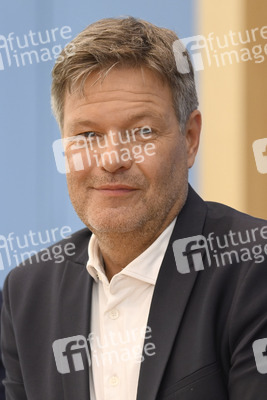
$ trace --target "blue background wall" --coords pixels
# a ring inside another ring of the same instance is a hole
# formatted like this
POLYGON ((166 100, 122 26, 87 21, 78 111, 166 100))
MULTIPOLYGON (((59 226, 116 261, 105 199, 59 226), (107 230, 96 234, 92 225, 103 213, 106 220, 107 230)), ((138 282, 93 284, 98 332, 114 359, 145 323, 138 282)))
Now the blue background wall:
MULTIPOLYGON (((23 67, 21 53, 35 50, 41 58, 48 59, 50 53, 53 59, 52 47, 57 46, 65 46, 72 38, 89 24, 101 18, 128 15, 142 18, 158 25, 174 29, 181 38, 194 35, 195 0, 168 0, 164 1, 144 0, 125 1, 121 0, 76 1, 50 0, 45 1, 23 0, 0 2, 0 65, 0 133, 1 137, 0 156, 0 187, 1 191, 0 204, 0 288, 6 275, 16 264, 21 252, 34 250, 43 247, 36 235, 39 231, 44 239, 47 230, 52 241, 51 229, 69 226, 72 232, 84 226, 76 215, 68 197, 65 176, 57 172, 52 149, 52 142, 60 137, 59 130, 50 110, 50 75, 55 60, 38 61, 32 53, 32 63, 25 55, 23 67), (50 32, 50 42, 41 45, 37 35, 33 35, 35 44, 29 43, 29 48, 19 49, 17 44, 12 53, 9 47, 11 66, 4 46, 5 41, 10 33, 14 32, 10 37, 19 36, 21 47, 24 43, 24 34, 41 32, 44 41, 46 29, 50 32), (8 235, 19 238, 21 247, 25 245, 21 250, 13 238, 13 250, 6 240, 8 235), (29 240, 29 231, 35 234, 34 245, 29 240), (70 27, 68 35, 66 29, 60 37, 59 31, 64 26, 70 27), (55 42, 51 34, 52 28, 60 28, 55 33, 55 42), (23 236, 27 236, 28 244, 23 236)), ((56 241, 62 238, 58 230, 55 234, 56 241)), ((194 171, 190 181, 195 183, 194 171)))

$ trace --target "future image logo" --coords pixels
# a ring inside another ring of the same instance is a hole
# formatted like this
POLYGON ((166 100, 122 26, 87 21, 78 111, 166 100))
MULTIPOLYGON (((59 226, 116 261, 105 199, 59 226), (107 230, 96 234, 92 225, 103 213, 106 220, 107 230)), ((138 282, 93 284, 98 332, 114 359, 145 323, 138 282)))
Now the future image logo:
POLYGON ((99 167, 107 165, 115 164, 132 161, 138 164, 144 162, 147 156, 155 156, 155 143, 149 141, 153 136, 153 130, 148 126, 144 126, 140 128, 136 128, 124 131, 115 132, 111 130, 104 134, 97 135, 93 132, 88 132, 88 135, 78 135, 55 140, 52 145, 57 169, 59 173, 69 173, 75 171, 82 171, 93 165, 99 167))
POLYGON ((73 256, 75 249, 75 245, 71 242, 67 242, 63 244, 57 243, 61 240, 71 238, 71 229, 68 225, 62 227, 58 227, 51 229, 47 229, 43 232, 40 231, 36 232, 30 230, 26 233, 22 235, 16 235, 12 232, 5 236, 0 234, 0 271, 13 266, 25 265, 26 261, 36 264, 36 263, 50 261, 54 260, 56 264, 63 262, 67 256, 73 256), (54 242, 55 244, 51 246, 54 242))
POLYGON ((221 235, 217 235, 213 232, 209 232, 205 238, 202 234, 177 240, 173 242, 173 250, 178 272, 185 274, 194 271, 200 271, 213 266, 218 268, 240 263, 249 262, 261 263, 267 260, 267 225, 257 227, 235 232, 231 229, 227 232, 221 235))
POLYGON ((244 62, 249 62, 253 61, 257 64, 263 63, 266 59, 267 53, 267 26, 252 28, 244 31, 234 31, 230 30, 217 36, 215 32, 211 32, 207 35, 198 35, 184 38, 174 41, 173 46, 173 51, 175 58, 177 69, 180 74, 186 74, 190 72, 190 68, 186 52, 186 49, 190 54, 193 66, 195 71, 200 71, 213 66, 217 68, 223 67, 244 62))
POLYGON ((173 50, 175 58, 177 69, 179 73, 184 74, 189 73, 190 69, 186 54, 186 48, 190 53, 191 57, 195 72, 196 71, 204 70, 203 49, 205 52, 206 58, 209 66, 211 63, 210 56, 206 39, 203 35, 197 35, 195 36, 189 37, 174 41, 173 46, 173 50))
POLYGON ((58 62, 62 61, 61 57, 58 57, 65 45, 65 57, 73 55, 75 50, 74 45, 70 44, 66 46, 66 42, 62 45, 62 40, 66 41, 72 38, 72 29, 68 26, 64 26, 60 28, 54 28, 49 30, 34 32, 31 29, 27 34, 16 35, 14 31, 5 36, 1 34, 0 37, 0 72, 12 66, 17 67, 24 67, 28 65, 55 60, 58 62))
POLYGON ((152 329, 148 326, 142 326, 137 328, 131 329, 124 332, 107 330, 101 337, 92 332, 86 337, 82 335, 74 336, 55 340, 52 345, 56 366, 59 373, 64 374, 85 370, 87 365, 90 366, 93 362, 98 368, 101 364, 104 367, 111 366, 116 369, 116 366, 124 362, 142 363, 146 357, 151 357, 155 355, 156 345, 151 341, 147 341, 152 338, 152 329))
POLYGON ((267 172, 267 138, 263 138, 257 140, 253 142, 253 149, 256 165, 258 172, 262 174, 266 174, 267 172))
POLYGON ((259 373, 263 374, 267 374, 267 338, 262 338, 264 339, 259 339, 253 342, 253 350, 256 363, 256 366, 259 373))
POLYGON ((192 237, 176 240, 173 244, 173 249, 177 268, 180 273, 185 274, 195 270, 195 271, 204 270, 204 266, 203 259, 206 253, 207 261, 209 266, 211 265, 211 261, 208 247, 206 238, 201 235, 197 235, 192 237))
POLYGON ((80 334, 76 336, 60 339, 54 341, 52 346, 54 354, 56 364, 58 372, 62 374, 65 374, 84 370, 86 364, 91 365, 89 350, 86 338, 80 334))

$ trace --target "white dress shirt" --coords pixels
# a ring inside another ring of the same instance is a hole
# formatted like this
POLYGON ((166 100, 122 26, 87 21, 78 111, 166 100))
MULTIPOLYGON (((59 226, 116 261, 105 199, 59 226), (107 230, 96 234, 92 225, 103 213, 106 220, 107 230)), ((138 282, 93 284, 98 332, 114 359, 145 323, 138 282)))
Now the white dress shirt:
POLYGON ((91 348, 90 389, 91 400, 136 400, 139 374, 142 360, 142 353, 145 337, 149 339, 149 345, 145 357, 153 356, 157 350, 153 343, 153 333, 147 325, 147 321, 154 289, 161 264, 169 242, 175 224, 176 218, 164 231, 151 246, 147 249, 121 271, 112 277, 109 283, 104 270, 103 261, 96 236, 92 234, 88 247, 89 259, 87 265, 87 270, 94 279, 92 297, 91 326, 90 342, 91 348))

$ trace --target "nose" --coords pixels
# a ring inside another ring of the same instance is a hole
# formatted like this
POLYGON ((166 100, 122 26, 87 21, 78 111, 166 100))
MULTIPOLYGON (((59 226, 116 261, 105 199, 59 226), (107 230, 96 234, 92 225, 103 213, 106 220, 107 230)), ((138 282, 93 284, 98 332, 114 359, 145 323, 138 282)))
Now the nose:
POLYGON ((98 155, 100 167, 105 170, 109 172, 114 173, 119 170, 124 169, 130 169, 132 165, 133 161, 131 152, 128 146, 120 142, 118 134, 114 133, 115 132, 110 131, 108 135, 107 145, 98 155))

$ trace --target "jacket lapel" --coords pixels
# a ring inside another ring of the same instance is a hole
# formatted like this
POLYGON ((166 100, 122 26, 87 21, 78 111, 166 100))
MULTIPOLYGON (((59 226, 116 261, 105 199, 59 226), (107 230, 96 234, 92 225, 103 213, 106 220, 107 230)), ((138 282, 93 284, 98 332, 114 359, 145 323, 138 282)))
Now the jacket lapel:
POLYGON ((155 355, 151 356, 147 356, 143 352, 144 360, 141 365, 138 388, 137 400, 155 400, 157 395, 168 359, 191 293, 198 272, 192 271, 187 274, 182 274, 178 273, 172 248, 172 244, 175 240, 189 237, 201 234, 205 220, 207 211, 207 207, 203 200, 189 186, 189 192, 187 200, 177 219, 157 280, 153 296, 147 325, 151 328, 151 337, 145 340, 144 347, 148 342, 152 342, 155 346, 155 355))
POLYGON ((78 356, 82 357, 84 369, 79 371, 75 371, 71 353, 68 360, 72 368, 70 372, 61 375, 64 395, 64 400, 90 400, 89 381, 89 372, 90 356, 88 356, 88 338, 90 326, 92 285, 93 280, 86 270, 86 259, 83 264, 67 261, 59 289, 59 295, 58 316, 60 320, 60 328, 59 337, 62 338, 74 337, 79 335, 84 341, 84 346, 82 345, 81 352, 78 356))

